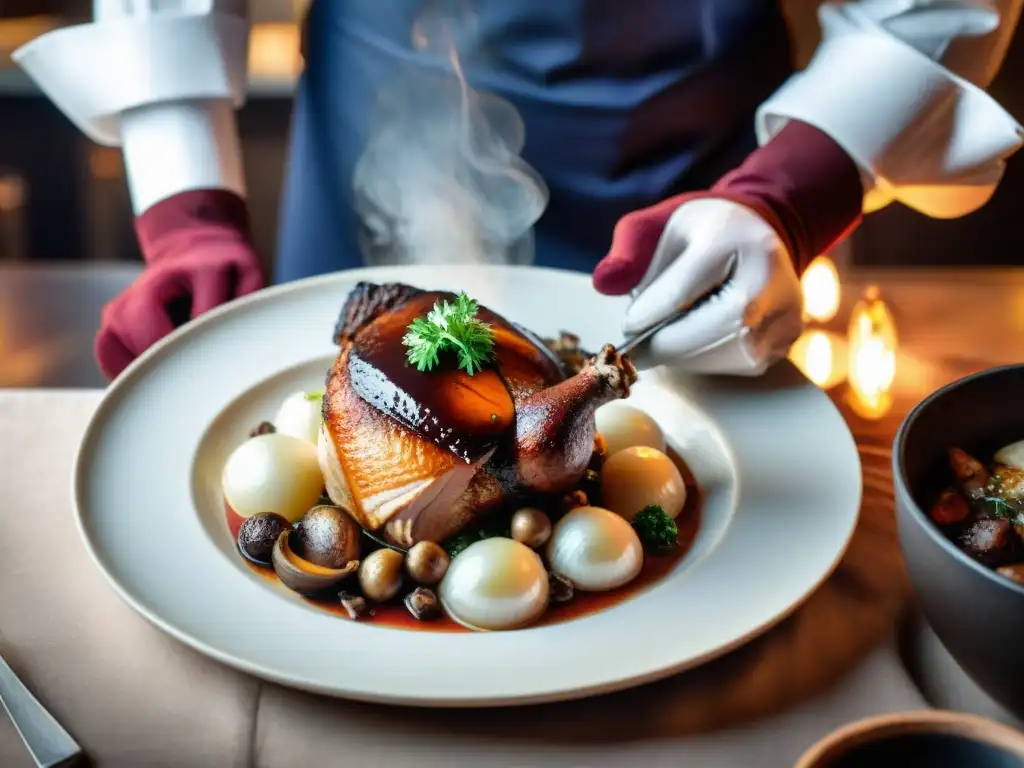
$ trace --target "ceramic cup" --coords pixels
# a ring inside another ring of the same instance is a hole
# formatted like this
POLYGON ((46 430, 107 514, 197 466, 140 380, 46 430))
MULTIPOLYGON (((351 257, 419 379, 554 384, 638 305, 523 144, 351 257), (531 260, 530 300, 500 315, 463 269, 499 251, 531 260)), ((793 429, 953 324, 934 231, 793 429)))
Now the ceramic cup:
POLYGON ((810 748, 796 763, 795 768, 884 768, 888 766, 911 768, 922 766, 929 768, 1024 768, 1024 733, 988 719, 960 713, 938 710, 920 711, 879 716, 858 721, 837 730, 810 748))

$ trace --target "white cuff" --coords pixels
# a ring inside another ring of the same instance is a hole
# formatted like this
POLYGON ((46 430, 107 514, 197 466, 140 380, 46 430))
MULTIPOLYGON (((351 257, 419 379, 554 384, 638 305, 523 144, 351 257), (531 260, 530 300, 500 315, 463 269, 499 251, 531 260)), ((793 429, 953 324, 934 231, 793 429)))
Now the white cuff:
POLYGON ((120 143, 120 114, 151 103, 225 99, 237 108, 244 103, 248 42, 248 24, 245 19, 229 14, 215 12, 201 15, 159 15, 117 18, 54 30, 17 49, 12 56, 54 104, 94 142, 114 147, 120 143))
POLYGON ((1024 129, 981 89, 960 78, 896 38, 866 29, 824 39, 806 70, 794 76, 758 110, 756 122, 759 143, 766 143, 791 118, 813 125, 834 139, 873 180, 875 187, 865 199, 865 209, 874 210, 895 199, 927 215, 940 218, 958 217, 976 209, 988 201, 1003 172, 1005 159, 1024 143, 1024 129))
POLYGON ((160 201, 183 191, 197 189, 227 189, 245 198, 244 172, 234 109, 230 102, 222 100, 204 102, 194 101, 150 105, 127 111, 121 115, 121 135, 125 166, 134 212, 138 215, 160 201))

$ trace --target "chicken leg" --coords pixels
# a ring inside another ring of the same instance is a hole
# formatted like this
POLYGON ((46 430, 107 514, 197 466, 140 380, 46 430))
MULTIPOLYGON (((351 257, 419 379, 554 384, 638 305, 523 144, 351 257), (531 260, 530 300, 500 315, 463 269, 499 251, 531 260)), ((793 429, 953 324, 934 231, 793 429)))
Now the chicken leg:
POLYGON ((542 493, 558 493, 573 487, 583 476, 592 456, 596 431, 595 412, 598 407, 613 400, 628 397, 631 385, 637 380, 637 372, 629 358, 618 354, 613 346, 607 345, 574 376, 528 397, 518 404, 516 418, 515 463, 518 482, 531 491, 542 493))

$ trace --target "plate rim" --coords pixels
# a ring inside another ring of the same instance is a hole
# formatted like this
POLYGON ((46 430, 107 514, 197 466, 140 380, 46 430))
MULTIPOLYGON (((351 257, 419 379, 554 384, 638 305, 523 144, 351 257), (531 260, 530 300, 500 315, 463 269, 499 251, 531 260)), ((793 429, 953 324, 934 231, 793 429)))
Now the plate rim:
MULTIPOLYGON (((183 336, 192 334, 226 314, 273 297, 346 279, 354 283, 362 279, 379 280, 382 273, 402 274, 405 268, 388 266, 335 271, 269 287, 219 306, 173 331, 142 353, 103 391, 102 398, 89 418, 75 451, 72 467, 71 498, 75 526, 91 561, 122 601, 138 615, 172 638, 195 651, 229 667, 259 679, 315 694, 375 704, 448 709, 513 707, 576 700, 642 686, 706 664, 739 648, 778 625, 798 610, 831 577, 847 552, 860 520, 863 497, 863 477, 860 455, 849 426, 827 394, 813 387, 840 419, 859 477, 853 514, 837 553, 818 578, 784 609, 727 643, 723 643, 708 652, 688 657, 678 664, 660 666, 646 673, 620 676, 567 690, 555 690, 530 695, 474 697, 430 696, 409 697, 338 688, 306 681, 233 655, 181 629, 136 599, 105 564, 85 527, 82 496, 89 450, 110 411, 114 409, 135 377, 135 372, 162 357, 183 336)), ((587 275, 571 270, 523 265, 475 265, 467 269, 483 273, 524 272, 576 279, 587 275)), ((806 385, 815 386, 786 359, 778 367, 791 369, 806 385)), ((696 379, 716 378, 697 375, 696 379)))

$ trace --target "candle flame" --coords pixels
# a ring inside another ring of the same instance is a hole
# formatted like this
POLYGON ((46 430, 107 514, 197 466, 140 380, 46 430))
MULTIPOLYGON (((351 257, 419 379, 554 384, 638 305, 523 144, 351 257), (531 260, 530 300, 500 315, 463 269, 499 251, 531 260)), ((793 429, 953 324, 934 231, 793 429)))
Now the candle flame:
POLYGON ((840 286, 838 272, 833 262, 826 256, 819 256, 813 260, 804 272, 801 279, 801 287, 804 313, 809 317, 820 322, 826 322, 834 318, 839 308, 840 300, 840 286))
POLYGON ((841 346, 844 340, 828 332, 820 330, 807 330, 794 344, 790 351, 789 358, 811 382, 823 389, 830 389, 842 381, 846 374, 841 346))
POLYGON ((877 287, 870 287, 864 297, 854 309, 849 328, 849 375, 851 404, 858 413, 867 418, 880 418, 890 409, 892 401, 891 392, 896 374, 896 357, 898 346, 895 323, 889 310, 880 297, 877 287))

